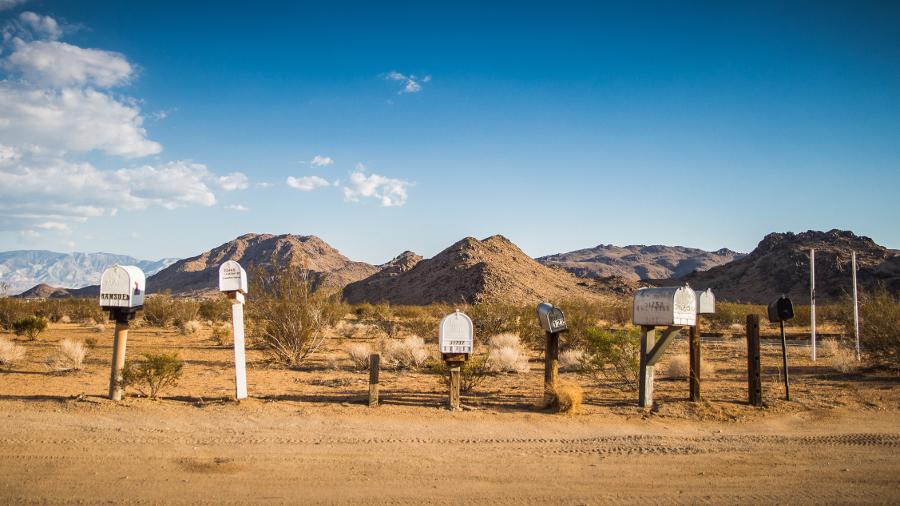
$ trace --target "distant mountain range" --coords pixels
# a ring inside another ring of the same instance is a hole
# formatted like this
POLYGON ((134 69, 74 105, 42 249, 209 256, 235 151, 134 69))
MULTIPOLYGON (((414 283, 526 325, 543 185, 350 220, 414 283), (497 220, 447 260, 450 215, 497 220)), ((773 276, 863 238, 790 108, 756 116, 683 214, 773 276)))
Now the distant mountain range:
POLYGON ((63 253, 41 250, 19 250, 17 251, 0 252, 0 280, 9 284, 9 294, 16 294, 40 284, 44 284, 57 288, 79 288, 98 283, 103 270, 115 264, 138 266, 149 276, 169 266, 178 259, 168 258, 154 261, 137 259, 130 256, 105 253, 63 253))
POLYGON ((618 276, 635 281, 649 279, 680 278, 697 271, 702 271, 728 263, 745 255, 725 248, 710 252, 699 249, 680 246, 644 245, 617 246, 601 244, 595 247, 541 257, 536 260, 545 265, 564 269, 580 277, 592 278, 614 276, 618 276))

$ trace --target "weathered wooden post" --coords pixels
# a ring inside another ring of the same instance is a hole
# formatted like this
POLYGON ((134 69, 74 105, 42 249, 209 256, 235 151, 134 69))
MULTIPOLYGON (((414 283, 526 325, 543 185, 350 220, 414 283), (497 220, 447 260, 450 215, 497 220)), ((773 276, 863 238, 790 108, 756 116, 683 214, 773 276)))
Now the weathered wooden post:
POLYGON ((686 285, 684 287, 642 288, 634 293, 633 323, 641 327, 639 394, 638 405, 643 408, 651 407, 653 403, 653 388, 655 364, 659 361, 678 330, 683 326, 695 326, 697 317, 697 298, 695 292, 686 285), (655 329, 656 325, 666 327, 657 342, 655 329))
POLYGON ((376 353, 372 353, 369 358, 369 407, 377 407, 379 403, 379 385, 380 363, 380 354, 376 353))
POLYGON ((471 319, 465 314, 457 310, 455 312, 445 316, 441 321, 439 327, 439 346, 442 356, 449 370, 449 384, 450 388, 449 397, 449 409, 454 410, 460 410, 461 369, 468 357, 473 352, 474 338, 474 327, 471 319))
POLYGON ((748 351, 748 384, 749 396, 748 400, 751 405, 759 407, 763 406, 762 395, 761 372, 761 361, 759 327, 759 316, 754 314, 748 314, 746 320, 746 332, 748 351))
POLYGON ((790 401, 788 359, 786 348, 786 337, 785 333, 784 322, 794 317, 793 309, 791 300, 785 296, 781 296, 780 298, 770 304, 767 309, 768 315, 768 319, 773 323, 778 322, 780 326, 784 376, 785 394, 785 400, 790 401))
POLYGON ((99 304, 102 309, 109 311, 110 318, 116 322, 112 358, 109 389, 109 399, 116 401, 121 401, 123 395, 122 372, 125 362, 128 330, 130 321, 143 306, 145 294, 145 275, 137 266, 122 266, 116 265, 105 270, 101 276, 99 304))
POLYGON ((550 406, 556 402, 556 391, 558 379, 559 334, 568 329, 565 317, 561 309, 548 303, 540 303, 536 310, 539 321, 546 334, 544 378, 544 406, 550 406))
POLYGON ((695 295, 697 300, 697 315, 695 325, 690 327, 689 348, 690 361, 689 372, 690 400, 694 402, 700 401, 701 396, 700 392, 701 376, 701 349, 700 345, 701 337, 701 314, 715 314, 715 296, 711 289, 703 291, 695 291, 695 295))
POLYGON ((219 271, 219 288, 232 302, 232 327, 235 367, 235 398, 239 401, 248 397, 246 370, 245 341, 243 315, 243 306, 248 289, 247 276, 246 271, 235 260, 228 260, 221 265, 219 271))

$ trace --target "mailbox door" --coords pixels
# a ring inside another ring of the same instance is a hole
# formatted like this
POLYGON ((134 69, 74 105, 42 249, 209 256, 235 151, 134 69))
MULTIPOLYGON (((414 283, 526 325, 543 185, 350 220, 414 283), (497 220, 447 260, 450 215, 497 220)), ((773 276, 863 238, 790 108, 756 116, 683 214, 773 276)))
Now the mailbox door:
POLYGON ((464 354, 473 352, 474 336, 474 327, 470 318, 463 313, 457 311, 444 317, 441 321, 439 327, 439 345, 441 353, 464 354))

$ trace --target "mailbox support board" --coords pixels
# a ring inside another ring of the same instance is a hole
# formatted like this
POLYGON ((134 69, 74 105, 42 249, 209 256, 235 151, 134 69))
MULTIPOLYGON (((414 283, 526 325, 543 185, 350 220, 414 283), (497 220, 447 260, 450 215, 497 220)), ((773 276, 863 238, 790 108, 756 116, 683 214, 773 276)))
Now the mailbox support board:
POLYGON ((639 388, 639 406, 643 408, 651 407, 653 402, 653 391, 655 371, 655 365, 661 358, 665 350, 674 339, 675 333, 681 329, 677 326, 670 326, 663 330, 660 340, 656 342, 656 327, 651 325, 641 325, 640 365, 639 388))

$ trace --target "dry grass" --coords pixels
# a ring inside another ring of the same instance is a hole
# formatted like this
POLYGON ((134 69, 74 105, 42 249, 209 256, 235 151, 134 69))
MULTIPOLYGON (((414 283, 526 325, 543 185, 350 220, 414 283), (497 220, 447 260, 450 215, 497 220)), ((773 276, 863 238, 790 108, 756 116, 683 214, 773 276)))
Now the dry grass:
POLYGON ((856 371, 860 365, 856 358, 855 349, 851 346, 843 344, 836 340, 825 340, 821 345, 822 350, 827 358, 828 365, 837 371, 843 373, 851 373, 856 371))
POLYGON ((93 330, 97 333, 101 333, 105 332, 106 328, 106 326, 105 325, 101 323, 97 323, 92 326, 93 330))
POLYGON ((201 327, 201 322, 194 320, 189 320, 191 321, 186 321, 178 325, 179 332, 183 335, 193 335, 199 331, 201 327))
POLYGON ((372 347, 366 343, 350 343, 345 349, 347 355, 351 362, 352 366, 355 370, 363 371, 369 369, 369 359, 372 352, 372 347))
POLYGON ((422 338, 417 336, 409 336, 402 340, 387 339, 381 342, 382 362, 386 367, 398 369, 411 369, 415 370, 421 368, 428 360, 431 356, 430 352, 422 338))
POLYGON ((83 363, 86 353, 86 348, 83 342, 67 338, 61 341, 57 350, 47 361, 48 368, 53 372, 62 373, 83 370, 83 363))
POLYGON ((563 382, 559 382, 555 389, 547 389, 553 399, 550 405, 545 407, 553 409, 561 413, 576 413, 581 407, 583 399, 583 389, 577 383, 563 382))
POLYGON ((22 360, 25 356, 25 348, 10 340, 0 337, 0 365, 7 367, 13 366, 22 360))
POLYGON ((559 370, 562 372, 578 372, 581 368, 584 357, 584 350, 578 348, 573 349, 567 349, 560 353, 559 358, 559 370))
POLYGON ((71 318, 67 315, 63 315, 58 319, 59 323, 67 324, 71 323, 71 318))
POLYGON ((504 333, 492 337, 489 342, 488 361, 488 367, 491 372, 500 372, 527 373, 530 369, 527 350, 520 343, 519 336, 509 333, 504 333))
MULTIPOLYGON (((689 355, 676 355, 671 358, 666 365, 664 372, 665 375, 671 378, 683 379, 687 379, 690 373, 690 364, 689 355)), ((701 376, 707 376, 715 372, 715 368, 711 365, 701 359, 701 365, 700 370, 701 376)))
POLYGON ((212 324, 212 330, 210 335, 210 339, 219 346, 228 346, 233 344, 233 339, 231 325, 228 323, 212 324))

